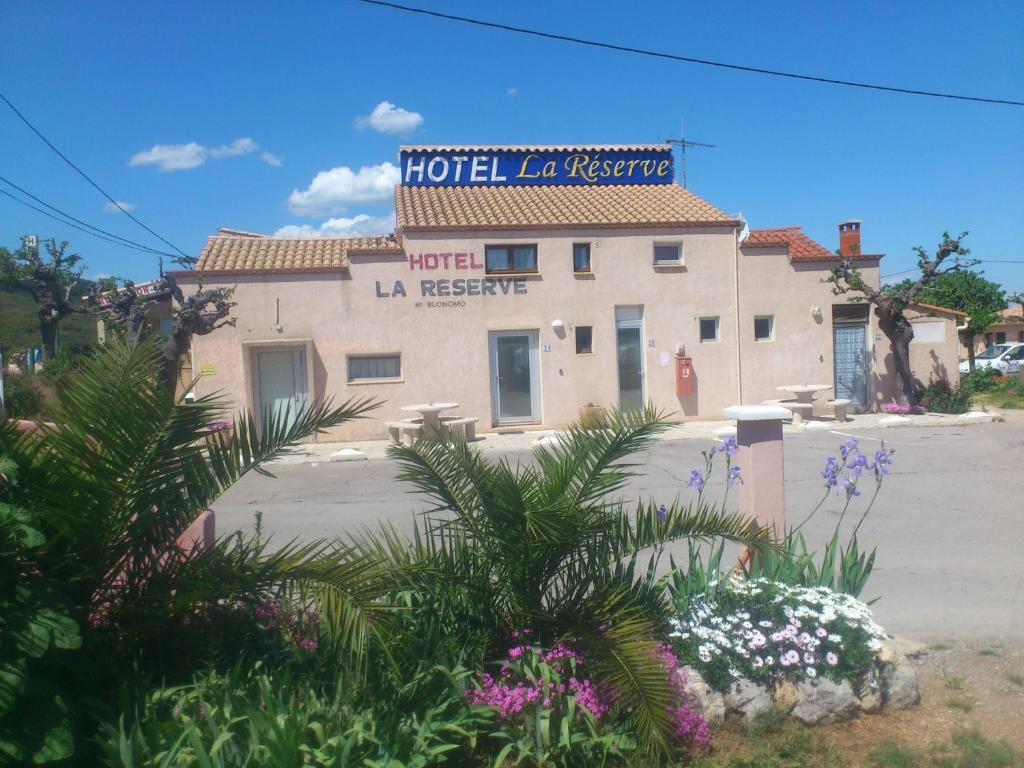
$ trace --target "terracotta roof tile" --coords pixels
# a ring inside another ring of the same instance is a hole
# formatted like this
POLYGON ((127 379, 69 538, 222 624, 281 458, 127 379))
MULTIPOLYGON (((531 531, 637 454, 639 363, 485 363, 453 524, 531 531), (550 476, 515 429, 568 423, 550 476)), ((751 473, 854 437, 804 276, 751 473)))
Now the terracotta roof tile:
POLYGON ((343 238, 282 238, 221 229, 218 234, 209 238, 200 255, 195 270, 206 272, 269 272, 334 271, 348 269, 350 254, 404 254, 401 241, 393 235, 343 238))
POLYGON ((837 261, 837 256, 826 248, 803 233, 800 226, 787 227, 756 229, 752 229, 742 244, 743 248, 781 247, 786 249, 791 262, 828 261, 837 261))
POLYGON ((652 184, 648 185, 603 185, 587 186, 565 185, 537 186, 396 186, 395 201, 397 224, 404 231, 431 230, 487 230, 500 229, 641 226, 657 227, 704 224, 727 225, 736 223, 734 219, 699 197, 675 184, 652 184))

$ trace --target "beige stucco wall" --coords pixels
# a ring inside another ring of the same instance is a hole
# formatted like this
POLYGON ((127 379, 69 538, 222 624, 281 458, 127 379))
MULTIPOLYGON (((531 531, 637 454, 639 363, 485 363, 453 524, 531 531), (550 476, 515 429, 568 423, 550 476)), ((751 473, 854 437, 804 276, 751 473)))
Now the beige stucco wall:
POLYGON ((616 406, 618 398, 615 306, 644 305, 645 396, 680 420, 700 414, 714 419, 738 399, 735 312, 735 231, 731 228, 662 230, 583 230, 571 232, 500 232, 501 236, 405 234, 404 247, 412 258, 427 253, 472 253, 482 266, 485 244, 538 243, 539 275, 523 277, 526 293, 439 298, 421 297, 420 280, 484 278, 483 269, 457 269, 451 257, 448 269, 414 270, 404 257, 353 257, 349 273, 208 278, 207 285, 236 285, 237 325, 195 340, 195 365, 214 362, 218 372, 198 383, 200 392, 221 389, 241 405, 254 407, 252 387, 245 372, 243 344, 312 340, 312 394, 342 400, 351 397, 372 397, 388 401, 370 419, 347 425, 325 439, 358 439, 385 436, 384 421, 408 417, 399 406, 426 401, 458 401, 458 415, 478 417, 481 432, 493 426, 488 331, 537 330, 539 335, 542 424, 557 427, 578 417, 579 407, 589 402, 616 406), (398 352, 403 356, 401 382, 351 384, 347 379, 346 354, 398 352), (697 384, 694 395, 682 399, 675 397, 674 355, 678 344, 684 344, 693 361, 697 384), (653 242, 682 242, 685 260, 682 269, 653 267, 653 242), (572 244, 592 242, 592 276, 573 275, 572 244), (593 324, 594 354, 576 355, 573 328, 593 324), (719 342, 700 344, 698 317, 720 317, 719 342), (407 296, 380 297, 377 292, 393 294, 396 281, 401 281, 407 296), (427 307, 430 301, 459 301, 459 306, 427 307), (272 331, 279 301, 281 332, 272 331), (562 334, 551 327, 554 319, 564 322, 562 334))

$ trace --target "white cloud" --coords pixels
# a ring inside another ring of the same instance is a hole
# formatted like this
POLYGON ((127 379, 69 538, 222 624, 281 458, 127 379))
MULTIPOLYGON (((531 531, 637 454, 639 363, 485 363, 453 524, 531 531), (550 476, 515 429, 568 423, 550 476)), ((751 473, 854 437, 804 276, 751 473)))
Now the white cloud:
POLYGON ((124 201, 117 201, 116 205, 110 202, 105 203, 102 210, 107 213, 119 213, 122 209, 129 212, 133 210, 137 207, 136 204, 124 201))
POLYGON ((237 139, 230 145, 224 145, 210 149, 210 156, 215 159, 238 156, 254 152, 259 149, 258 145, 250 138, 246 137, 237 139))
POLYGON ((129 165, 133 166, 156 165, 162 171, 182 170, 201 166, 206 162, 209 152, 207 148, 195 142, 185 144, 173 145, 155 145, 148 150, 140 151, 131 157, 129 165))
POLYGON ((506 92, 508 96, 512 96, 513 97, 518 95, 518 89, 515 87, 509 87, 506 92))
POLYGON ((342 213, 349 204, 380 201, 392 198, 394 185, 398 184, 400 179, 399 169, 388 161, 378 165, 364 166, 355 172, 345 165, 317 173, 308 188, 303 191, 293 190, 287 199, 289 211, 296 215, 312 217, 342 213))
MULTIPOLYGON (((142 166, 155 165, 161 171, 172 171, 189 169, 201 166, 211 159, 221 159, 241 156, 259 151, 260 147, 252 138, 245 137, 234 140, 231 144, 210 148, 195 142, 184 144, 158 144, 147 150, 139 151, 130 158, 129 166, 142 166)), ((260 157, 265 162, 272 165, 281 165, 280 159, 265 150, 260 157)))
POLYGON ((369 128, 385 134, 405 135, 410 134, 420 127, 424 121, 420 113, 409 111, 385 100, 378 104, 369 115, 357 118, 356 126, 361 129, 369 128))
POLYGON ((331 218, 316 226, 308 224, 298 225, 287 225, 274 232, 274 236, 295 238, 306 237, 322 238, 331 237, 340 237, 364 235, 380 235, 389 233, 394 230, 394 215, 389 216, 377 217, 364 214, 358 214, 350 218, 331 218))

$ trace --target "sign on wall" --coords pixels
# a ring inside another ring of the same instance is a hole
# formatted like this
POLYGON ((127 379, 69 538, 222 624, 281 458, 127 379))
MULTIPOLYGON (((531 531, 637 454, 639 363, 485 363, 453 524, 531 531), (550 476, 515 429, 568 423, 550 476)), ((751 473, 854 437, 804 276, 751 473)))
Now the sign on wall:
POLYGON ((673 181, 673 154, 667 146, 663 148, 610 150, 566 149, 479 150, 465 149, 403 149, 400 155, 402 184, 414 186, 467 186, 667 184, 673 181))

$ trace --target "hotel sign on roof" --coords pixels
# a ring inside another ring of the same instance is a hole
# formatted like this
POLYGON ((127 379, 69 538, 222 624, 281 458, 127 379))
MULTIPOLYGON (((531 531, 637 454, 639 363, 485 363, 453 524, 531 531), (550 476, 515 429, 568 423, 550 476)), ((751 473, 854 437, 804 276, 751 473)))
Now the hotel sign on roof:
POLYGON ((403 148, 400 155, 402 184, 412 186, 491 186, 669 184, 673 179, 673 156, 669 147, 649 146, 645 147, 446 147, 403 148))

